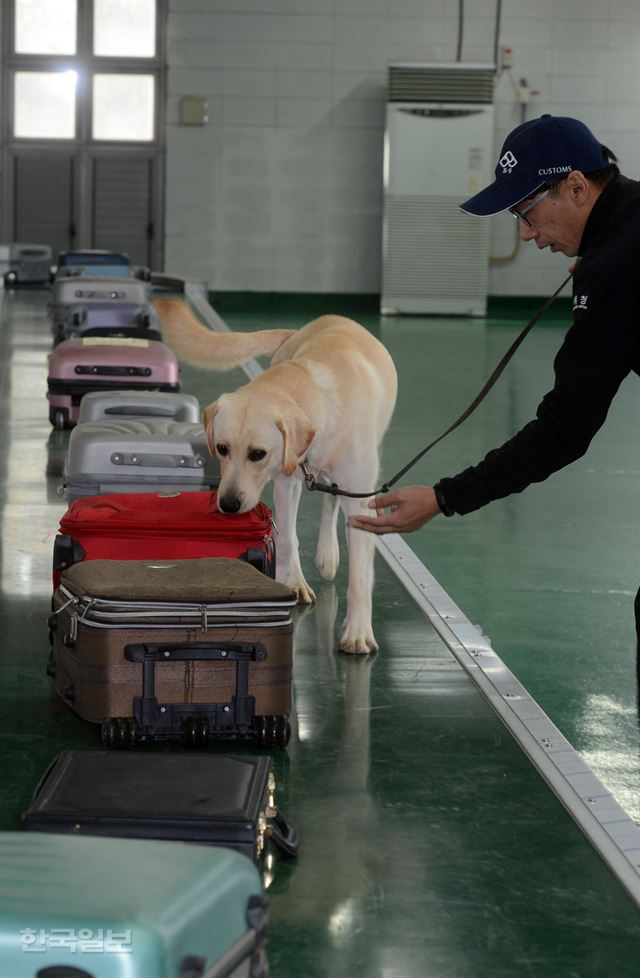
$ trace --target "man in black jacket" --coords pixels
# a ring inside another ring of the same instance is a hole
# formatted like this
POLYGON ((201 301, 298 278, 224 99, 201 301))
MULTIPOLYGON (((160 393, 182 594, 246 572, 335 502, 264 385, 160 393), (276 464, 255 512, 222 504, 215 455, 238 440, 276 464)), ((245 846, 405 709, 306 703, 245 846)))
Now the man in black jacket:
MULTIPOLYGON (((353 526, 379 534, 417 530, 438 514, 463 515, 542 480, 582 456, 605 420, 610 404, 624 378, 632 371, 640 374, 640 325, 638 321, 638 261, 640 257, 640 184, 620 175, 614 155, 579 120, 546 115, 517 127, 505 140, 495 172, 495 182, 460 206, 471 215, 488 216, 509 209, 518 223, 521 239, 577 259, 573 280, 573 322, 556 357, 554 388, 543 397, 534 418, 503 446, 488 453, 480 463, 452 477, 442 478, 434 487, 406 486, 375 498, 368 505, 379 514, 352 519, 353 526)), ((640 641, 640 590, 636 599, 636 627, 640 641)))

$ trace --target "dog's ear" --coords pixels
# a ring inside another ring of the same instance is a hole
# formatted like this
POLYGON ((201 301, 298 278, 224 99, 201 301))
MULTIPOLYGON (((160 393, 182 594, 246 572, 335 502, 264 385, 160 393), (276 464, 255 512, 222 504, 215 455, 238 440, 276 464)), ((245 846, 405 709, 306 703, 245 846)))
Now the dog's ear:
POLYGON ((289 476, 293 475, 299 463, 304 457, 312 443, 316 433, 315 428, 304 412, 299 411, 290 415, 285 419, 277 419, 276 424, 283 437, 283 450, 282 471, 284 475, 289 476))
POLYGON ((213 421, 218 411, 218 402, 216 401, 204 408, 203 415, 203 424, 207 441, 211 455, 215 457, 215 441, 213 421))

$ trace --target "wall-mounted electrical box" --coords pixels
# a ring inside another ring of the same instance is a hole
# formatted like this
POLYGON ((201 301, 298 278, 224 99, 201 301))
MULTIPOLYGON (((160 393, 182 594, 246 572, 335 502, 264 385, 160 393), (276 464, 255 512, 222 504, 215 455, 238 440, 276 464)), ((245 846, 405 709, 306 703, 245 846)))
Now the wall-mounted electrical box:
POLYGON ((208 121, 208 103, 206 99, 202 97, 192 96, 186 96, 180 99, 179 114, 179 119, 180 125, 191 126, 204 126, 208 121))

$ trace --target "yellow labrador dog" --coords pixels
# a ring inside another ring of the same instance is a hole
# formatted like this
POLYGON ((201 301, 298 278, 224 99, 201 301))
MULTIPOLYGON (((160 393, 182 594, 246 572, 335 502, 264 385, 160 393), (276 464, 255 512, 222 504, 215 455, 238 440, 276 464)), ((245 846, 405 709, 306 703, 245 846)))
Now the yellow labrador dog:
MULTIPOLYGON (((165 299, 156 301, 163 337, 180 358, 196 366, 217 370, 233 369, 255 356, 271 356, 271 366, 237 391, 224 394, 205 409, 203 419, 210 449, 219 459, 222 472, 217 504, 224 513, 245 513, 257 505, 264 485, 273 478, 277 545, 277 578, 296 590, 299 603, 311 603, 316 597, 304 578, 299 558, 296 519, 303 481, 300 463, 305 461, 311 474, 322 474, 345 490, 366 492, 377 488, 380 443, 392 416, 397 392, 397 378, 393 362, 385 347, 362 326, 342 316, 324 315, 298 330, 276 329, 250 333, 216 332, 204 327, 181 300, 165 299)), ((347 611, 339 646, 344 652, 364 653, 378 648, 372 630, 372 604, 374 536, 346 525, 349 560, 347 611)), ((337 526, 339 504, 347 521, 364 505, 361 500, 325 495, 315 561, 323 578, 332 580, 340 563, 337 526)))

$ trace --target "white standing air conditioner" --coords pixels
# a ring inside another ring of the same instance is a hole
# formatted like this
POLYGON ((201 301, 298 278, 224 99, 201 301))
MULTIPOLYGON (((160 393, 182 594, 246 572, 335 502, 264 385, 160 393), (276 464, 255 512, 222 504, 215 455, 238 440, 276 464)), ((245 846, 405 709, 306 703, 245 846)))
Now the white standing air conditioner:
POLYGON ((458 205, 490 183, 493 177, 493 87, 495 71, 493 65, 453 64, 397 64, 389 66, 387 115, 385 142, 381 313, 485 315, 488 284, 490 220, 460 213, 458 205))

